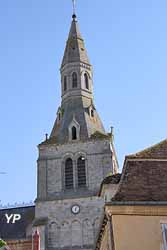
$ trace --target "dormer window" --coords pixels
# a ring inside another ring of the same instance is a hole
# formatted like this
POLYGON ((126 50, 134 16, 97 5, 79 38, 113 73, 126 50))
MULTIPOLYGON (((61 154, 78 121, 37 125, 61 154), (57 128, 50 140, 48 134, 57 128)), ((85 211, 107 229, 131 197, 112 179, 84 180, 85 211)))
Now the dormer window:
POLYGON ((80 126, 76 119, 75 120, 75 115, 73 115, 73 119, 69 125, 68 127, 69 135, 69 141, 78 141, 80 138, 80 126))
POLYGON ((89 90, 89 81, 88 76, 85 72, 84 76, 85 86, 85 88, 89 90))
POLYGON ((59 123, 61 120, 63 115, 61 107, 59 107, 57 113, 57 122, 59 123))
POLYGON ((77 73, 75 72, 73 72, 72 77, 72 88, 77 88, 77 73))
POLYGON ((77 130, 75 126, 73 126, 72 129, 72 140, 77 140, 77 130))
POLYGON ((94 111, 95 110, 91 109, 91 117, 94 117, 94 111))
POLYGON ((64 91, 68 90, 67 89, 67 76, 64 76, 64 91))

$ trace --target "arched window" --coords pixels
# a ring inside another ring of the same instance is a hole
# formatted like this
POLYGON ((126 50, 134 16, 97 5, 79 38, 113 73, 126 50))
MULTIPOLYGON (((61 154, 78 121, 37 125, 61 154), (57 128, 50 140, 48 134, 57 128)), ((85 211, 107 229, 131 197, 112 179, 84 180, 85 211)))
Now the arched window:
POLYGON ((68 158, 65 163, 65 189, 72 189, 73 187, 73 163, 71 158, 68 158))
POLYGON ((78 157, 77 165, 77 169, 78 181, 78 187, 85 187, 86 185, 86 170, 85 163, 85 159, 82 155, 79 159, 78 157))
POLYGON ((94 111, 95 110, 91 109, 91 117, 94 117, 94 111))
POLYGON ((84 77, 85 85, 86 89, 90 90, 89 89, 89 83, 88 76, 85 72, 84 77))
POLYGON ((55 222, 51 222, 51 224, 49 226, 48 239, 48 243, 49 247, 54 247, 54 246, 58 247, 59 245, 59 240, 55 241, 55 239, 58 239, 59 233, 59 228, 57 223, 55 222))
POLYGON ((77 73, 75 72, 73 72, 72 77, 72 86, 73 88, 77 88, 77 73))
POLYGON ((73 126, 72 129, 72 140, 76 140, 77 138, 77 131, 75 126, 73 126))
POLYGON ((68 90, 67 89, 67 76, 64 76, 64 91, 68 90))

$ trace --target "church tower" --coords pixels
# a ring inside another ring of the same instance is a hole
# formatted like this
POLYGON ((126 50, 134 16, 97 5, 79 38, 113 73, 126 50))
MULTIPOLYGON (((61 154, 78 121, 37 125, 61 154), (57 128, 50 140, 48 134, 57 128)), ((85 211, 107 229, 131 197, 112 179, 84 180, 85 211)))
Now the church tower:
POLYGON ((112 140, 112 135, 105 132, 103 125, 96 110, 93 97, 93 76, 92 67, 89 60, 81 33, 80 32, 75 13, 72 17, 72 21, 60 70, 61 76, 61 104, 57 112, 57 116, 50 136, 43 142, 39 146, 37 195, 36 204, 36 212, 34 224, 34 230, 39 230, 41 242, 41 249, 56 250, 70 250, 74 249, 93 250, 100 219, 103 213, 103 207, 104 201, 98 197, 98 192, 102 181, 107 175, 118 172, 118 166, 112 140))

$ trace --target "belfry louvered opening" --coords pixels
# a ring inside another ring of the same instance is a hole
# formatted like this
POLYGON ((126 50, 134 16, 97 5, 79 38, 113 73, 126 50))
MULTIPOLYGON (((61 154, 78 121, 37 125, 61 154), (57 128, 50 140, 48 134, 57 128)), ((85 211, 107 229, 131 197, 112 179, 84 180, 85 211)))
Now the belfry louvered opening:
POLYGON ((73 183, 74 185, 73 180, 73 162, 71 158, 68 158, 65 163, 65 189, 73 189, 73 183))
POLYGON ((90 90, 89 89, 89 83, 88 76, 85 72, 84 77, 85 85, 86 89, 90 90))
POLYGON ((72 86, 73 88, 77 88, 78 83, 77 82, 77 73, 75 72, 73 72, 72 77, 72 86))
POLYGON ((79 159, 78 157, 77 165, 78 179, 78 187, 86 187, 86 172, 85 159, 82 155, 79 159))

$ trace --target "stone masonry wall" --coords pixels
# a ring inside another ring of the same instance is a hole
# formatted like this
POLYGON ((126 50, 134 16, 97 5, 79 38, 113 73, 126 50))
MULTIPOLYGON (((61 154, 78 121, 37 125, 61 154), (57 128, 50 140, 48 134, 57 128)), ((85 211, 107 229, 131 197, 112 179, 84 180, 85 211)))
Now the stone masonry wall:
POLYGON ((102 199, 95 197, 89 198, 74 199, 44 202, 37 202, 36 207, 36 213, 37 217, 46 217, 46 213, 48 215, 48 219, 46 240, 48 249, 74 249, 78 250, 82 248, 83 249, 93 249, 93 248, 99 227, 100 222, 103 212, 103 206, 104 204, 102 199), (71 210, 72 206, 76 204, 80 206, 80 213, 75 215, 71 210))
MULTIPOLYGON (((80 156, 84 156, 86 160, 87 184, 87 191, 93 192, 91 193, 95 195, 98 191, 101 183, 108 173, 112 173, 112 154, 110 149, 110 145, 108 140, 94 140, 94 141, 71 143, 62 145, 58 145, 40 146, 40 151, 38 163, 38 199, 42 199, 44 200, 48 199, 63 198, 64 194, 64 170, 65 160, 70 157, 73 161, 75 176, 76 177, 77 173, 77 160, 80 156)), ((77 185, 75 177, 74 182, 77 191, 77 185)), ((77 193, 81 196, 82 191, 77 193)), ((71 198, 71 192, 69 195, 71 198)))

